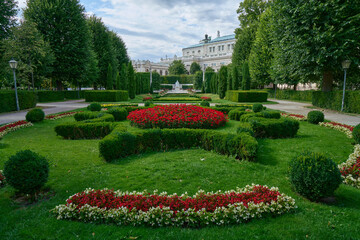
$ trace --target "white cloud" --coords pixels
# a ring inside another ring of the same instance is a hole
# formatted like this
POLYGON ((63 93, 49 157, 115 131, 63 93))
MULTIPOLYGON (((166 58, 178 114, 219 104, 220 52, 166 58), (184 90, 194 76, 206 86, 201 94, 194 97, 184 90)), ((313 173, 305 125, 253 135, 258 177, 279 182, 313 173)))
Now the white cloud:
MULTIPOLYGON (((148 59, 156 61, 168 54, 169 58, 176 54, 181 57, 181 48, 197 43, 203 38, 205 33, 215 37, 217 29, 221 31, 222 35, 229 34, 233 34, 234 30, 238 25, 236 10, 239 4, 238 0, 217 1, 193 0, 180 1, 162 0, 101 0, 101 7, 97 9, 86 9, 96 13, 97 17, 102 17, 104 23, 121 36, 125 42, 127 46, 129 54, 132 59, 148 59)), ((88 8, 86 2, 84 7, 88 8)))

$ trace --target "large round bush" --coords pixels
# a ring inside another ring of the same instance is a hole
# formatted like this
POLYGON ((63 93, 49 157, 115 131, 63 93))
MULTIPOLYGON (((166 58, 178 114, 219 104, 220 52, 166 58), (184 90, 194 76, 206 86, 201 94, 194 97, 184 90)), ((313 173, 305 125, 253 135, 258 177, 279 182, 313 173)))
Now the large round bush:
POLYGON ((4 173, 7 183, 22 193, 27 194, 33 194, 40 190, 43 185, 47 182, 49 170, 49 165, 46 159, 36 153, 29 150, 25 150, 18 152, 14 155, 9 158, 4 167, 4 173))
POLYGON ((116 122, 117 121, 122 121, 126 120, 128 113, 126 109, 121 107, 117 107, 113 108, 110 108, 108 111, 108 113, 113 115, 116 122))
POLYGON ((89 109, 87 110, 94 111, 101 111, 101 105, 98 103, 91 103, 87 108, 89 109))
POLYGON ((319 111, 310 111, 307 116, 308 122, 313 124, 317 124, 324 121, 324 116, 323 112, 319 111))
POLYGON ((309 199, 309 200, 316 201, 322 198, 327 197, 333 195, 334 191, 338 188, 342 181, 341 174, 337 166, 331 159, 320 153, 308 152, 303 152, 297 156, 291 161, 290 166, 290 181, 296 192, 309 199))
POLYGON ((253 112, 257 113, 255 112, 261 112, 263 109, 263 105, 261 104, 253 104, 252 108, 253 112))
POLYGON ((128 118, 133 126, 136 126, 142 128, 203 128, 210 129, 217 128, 224 125, 227 121, 223 113, 212 109, 204 108, 199 106, 182 104, 174 104, 172 105, 166 105, 156 106, 152 108, 144 109, 131 112, 128 116, 128 118))
POLYGON ((26 115, 26 120, 30 122, 39 122, 43 120, 44 120, 45 116, 45 114, 43 110, 38 108, 37 108, 30 110, 26 115))
POLYGON ((352 134, 354 139, 357 144, 360 144, 360 124, 358 124, 353 130, 352 134))

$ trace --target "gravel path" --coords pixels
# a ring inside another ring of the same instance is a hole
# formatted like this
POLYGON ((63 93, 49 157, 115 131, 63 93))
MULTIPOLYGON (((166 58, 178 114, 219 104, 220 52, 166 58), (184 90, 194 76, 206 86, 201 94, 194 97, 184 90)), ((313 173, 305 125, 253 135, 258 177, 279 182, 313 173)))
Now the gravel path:
MULTIPOLYGON (((268 100, 274 101, 280 103, 278 104, 274 104, 264 105, 267 107, 273 109, 284 111, 290 113, 305 115, 305 116, 309 113, 307 112, 314 110, 307 107, 312 106, 310 103, 302 103, 290 101, 271 99, 268 100)), ((332 121, 338 122, 343 124, 352 125, 354 126, 360 123, 360 115, 354 115, 356 114, 349 115, 340 113, 336 111, 330 110, 320 110, 323 111, 326 119, 332 121)))

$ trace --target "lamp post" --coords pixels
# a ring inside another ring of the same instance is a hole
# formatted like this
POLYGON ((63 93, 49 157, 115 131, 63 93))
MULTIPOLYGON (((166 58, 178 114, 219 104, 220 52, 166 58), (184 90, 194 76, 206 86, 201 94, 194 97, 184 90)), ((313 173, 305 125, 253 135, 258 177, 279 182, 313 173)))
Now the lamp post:
POLYGON ((15 70, 17 67, 18 62, 13 59, 9 61, 9 64, 10 66, 13 70, 14 79, 15 91, 16 103, 17 111, 19 111, 20 110, 19 105, 17 90, 16 76, 15 71, 15 70))
POLYGON ((203 66, 203 82, 204 88, 204 92, 206 92, 206 88, 205 79, 205 72, 206 68, 205 70, 205 63, 203 66))
POLYGON ((344 107, 345 90, 346 84, 346 77, 347 69, 349 69, 351 62, 351 60, 344 60, 342 63, 342 67, 344 70, 344 78, 343 91, 342 102, 341 111, 343 111, 344 107))

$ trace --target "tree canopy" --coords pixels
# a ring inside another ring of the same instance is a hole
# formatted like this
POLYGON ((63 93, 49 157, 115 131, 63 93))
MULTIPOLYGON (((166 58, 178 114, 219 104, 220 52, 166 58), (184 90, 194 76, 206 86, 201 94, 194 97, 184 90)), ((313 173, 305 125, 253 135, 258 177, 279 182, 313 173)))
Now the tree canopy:
POLYGON ((170 65, 168 70, 170 75, 179 75, 186 74, 188 73, 183 62, 180 60, 174 60, 170 65))
POLYGON ((193 62, 190 67, 190 74, 194 74, 198 71, 201 71, 202 70, 201 67, 197 62, 193 62))

